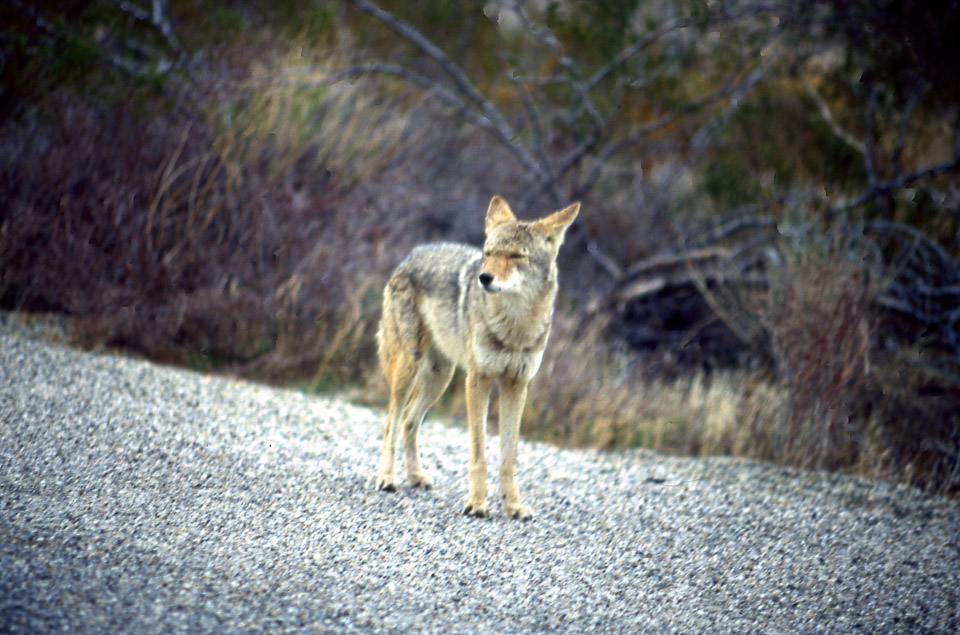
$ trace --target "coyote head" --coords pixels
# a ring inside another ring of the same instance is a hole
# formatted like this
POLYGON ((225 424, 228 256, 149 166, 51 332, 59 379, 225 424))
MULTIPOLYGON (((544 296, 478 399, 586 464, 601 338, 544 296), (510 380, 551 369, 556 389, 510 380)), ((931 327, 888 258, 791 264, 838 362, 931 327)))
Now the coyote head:
POLYGON ((485 229, 486 237, 483 249, 483 261, 478 279, 482 289, 488 293, 507 292, 520 292, 546 283, 555 277, 555 259, 566 230, 577 216, 580 205, 579 201, 538 221, 518 221, 505 201, 499 195, 495 195, 490 202, 486 216, 485 229))

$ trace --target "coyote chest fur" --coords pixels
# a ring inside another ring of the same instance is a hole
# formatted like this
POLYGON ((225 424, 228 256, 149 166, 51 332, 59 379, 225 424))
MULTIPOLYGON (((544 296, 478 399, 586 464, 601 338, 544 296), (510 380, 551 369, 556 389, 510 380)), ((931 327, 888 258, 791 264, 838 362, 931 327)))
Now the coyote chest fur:
POLYGON ((459 244, 444 243, 419 246, 396 268, 385 289, 378 342, 381 365, 390 387, 390 404, 384 430, 378 488, 389 491, 396 491, 395 450, 398 426, 403 430, 403 447, 408 483, 429 488, 433 483, 420 466, 417 436, 423 417, 448 386, 457 365, 465 371, 467 411, 470 446, 468 473, 469 494, 464 512, 477 516, 487 516, 486 489, 485 431, 489 394, 494 381, 500 388, 500 487, 507 515, 524 519, 532 518, 532 511, 520 502, 515 476, 518 431, 528 383, 538 371, 549 335, 557 286, 556 257, 565 232, 578 213, 579 202, 535 222, 518 222, 503 199, 495 195, 486 214, 486 239, 482 250, 459 244))

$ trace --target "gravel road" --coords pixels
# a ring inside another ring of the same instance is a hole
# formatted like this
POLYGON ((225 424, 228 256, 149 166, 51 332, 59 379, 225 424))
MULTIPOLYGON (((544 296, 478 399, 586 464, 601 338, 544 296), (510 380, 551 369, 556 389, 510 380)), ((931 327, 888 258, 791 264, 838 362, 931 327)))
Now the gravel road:
MULTIPOLYGON (((521 444, 518 482, 538 516, 529 524, 504 518, 491 490, 491 520, 467 518, 459 513, 466 496, 466 435, 462 429, 431 420, 423 428, 424 465, 435 476, 436 488, 384 493, 373 490, 382 413, 336 401, 157 365, 116 355, 95 355, 42 341, 13 316, 0 316, 0 632, 237 632, 241 631, 509 633, 552 630, 568 632, 960 632, 960 504, 877 482, 772 467, 740 460, 671 458, 644 451, 610 453, 564 450, 530 442, 521 444)), ((494 471, 498 446, 495 436, 488 443, 494 471)))

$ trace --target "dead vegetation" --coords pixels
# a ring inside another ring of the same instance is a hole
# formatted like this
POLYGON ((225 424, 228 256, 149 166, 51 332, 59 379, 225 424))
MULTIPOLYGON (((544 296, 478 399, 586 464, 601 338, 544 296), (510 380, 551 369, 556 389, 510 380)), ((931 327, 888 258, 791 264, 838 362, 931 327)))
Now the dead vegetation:
MULTIPOLYGON (((845 83, 842 66, 825 63, 837 42, 795 43, 792 34, 768 31, 778 6, 744 4, 735 11, 699 17, 645 5, 625 41, 597 27, 613 46, 604 59, 592 58, 568 23, 507 2, 495 14, 511 29, 467 14, 459 48, 439 45, 413 21, 357 0, 339 18, 337 36, 279 38, 267 28, 209 47, 161 1, 146 11, 121 2, 125 22, 93 22, 89 42, 68 29, 53 6, 16 3, 3 10, 31 46, 9 55, 34 70, 80 52, 97 61, 83 81, 106 87, 98 99, 51 69, 48 90, 38 90, 5 65, 3 101, 24 100, 0 126, 0 291, 3 307, 71 314, 80 341, 128 346, 153 358, 318 388, 352 389, 362 400, 383 401, 372 348, 383 280, 413 244, 428 240, 481 241, 483 207, 491 192, 501 192, 531 217, 573 197, 584 197, 584 212, 561 256, 561 303, 542 369, 532 385, 523 426, 526 434, 559 443, 607 448, 639 446, 695 454, 726 454, 906 480, 935 491, 960 489, 960 276, 957 245, 960 139, 946 74, 845 83), (386 29, 360 47, 352 29, 358 22, 386 29), (472 36, 489 55, 489 68, 466 55, 472 36), (775 120, 788 113, 798 133, 775 120)), ((460 413, 456 391, 445 402, 449 412, 460 413)))

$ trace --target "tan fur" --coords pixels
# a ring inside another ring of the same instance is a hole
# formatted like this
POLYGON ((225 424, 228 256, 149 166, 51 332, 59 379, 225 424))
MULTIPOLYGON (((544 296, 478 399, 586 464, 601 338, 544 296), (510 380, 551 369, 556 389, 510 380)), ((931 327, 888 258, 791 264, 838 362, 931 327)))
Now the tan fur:
POLYGON ((502 197, 494 196, 488 208, 485 224, 486 240, 482 251, 458 244, 434 244, 417 247, 394 271, 384 291, 383 312, 378 337, 381 366, 390 387, 389 408, 384 428, 381 463, 376 487, 388 491, 396 491, 395 451, 398 426, 403 432, 403 449, 408 481, 413 486, 432 487, 432 480, 421 469, 417 439, 418 429, 426 413, 448 386, 457 364, 466 371, 467 414, 470 446, 468 473, 469 492, 464 512, 476 516, 488 516, 486 476, 485 431, 490 390, 495 382, 500 388, 500 429, 501 463, 498 477, 507 515, 530 520, 533 511, 521 502, 515 476, 519 427, 528 384, 539 368, 549 334, 557 285, 555 260, 565 232, 579 212, 579 202, 533 223, 518 221, 502 197))

